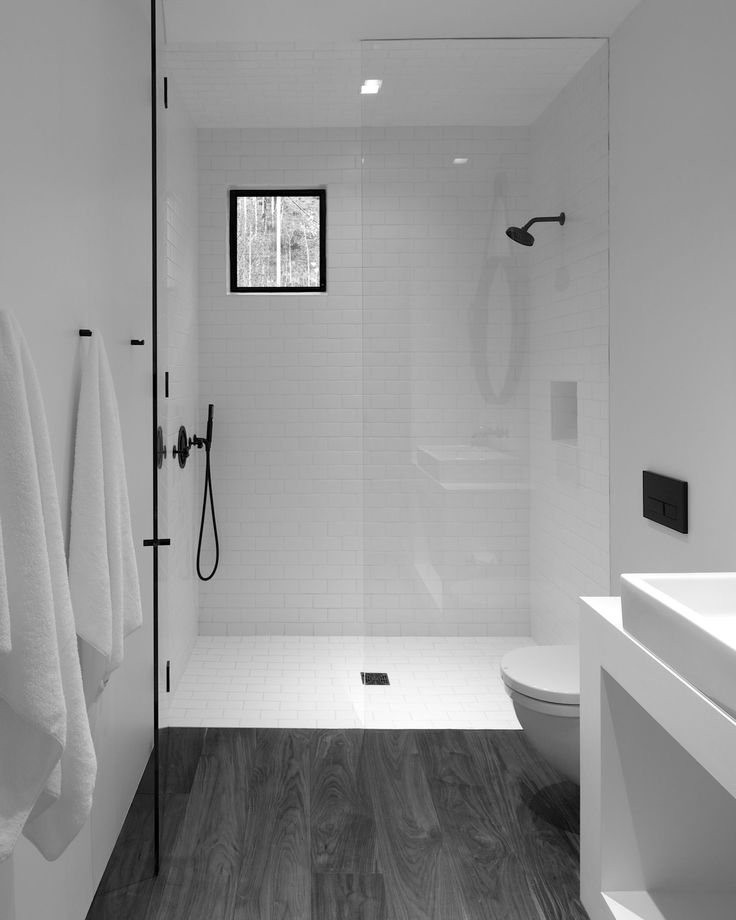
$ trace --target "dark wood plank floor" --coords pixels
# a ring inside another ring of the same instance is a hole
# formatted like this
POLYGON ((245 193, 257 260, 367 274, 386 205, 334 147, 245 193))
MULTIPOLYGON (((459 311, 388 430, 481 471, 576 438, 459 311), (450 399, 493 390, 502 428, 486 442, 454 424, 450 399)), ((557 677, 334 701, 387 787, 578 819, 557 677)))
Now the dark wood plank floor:
POLYGON ((160 876, 111 890, 109 880, 122 878, 121 866, 130 864, 130 834, 122 836, 87 920, 587 920, 579 899, 578 787, 562 781, 528 746, 521 732, 234 729, 170 730, 167 739, 163 854, 160 876))

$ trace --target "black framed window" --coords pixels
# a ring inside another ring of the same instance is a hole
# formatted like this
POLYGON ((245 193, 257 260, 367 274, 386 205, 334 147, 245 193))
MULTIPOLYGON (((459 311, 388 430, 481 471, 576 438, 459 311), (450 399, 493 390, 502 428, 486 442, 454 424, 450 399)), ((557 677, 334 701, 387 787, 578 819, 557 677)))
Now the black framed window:
POLYGON ((231 292, 326 292, 326 189, 305 189, 253 190, 231 189, 229 193, 229 268, 231 292))

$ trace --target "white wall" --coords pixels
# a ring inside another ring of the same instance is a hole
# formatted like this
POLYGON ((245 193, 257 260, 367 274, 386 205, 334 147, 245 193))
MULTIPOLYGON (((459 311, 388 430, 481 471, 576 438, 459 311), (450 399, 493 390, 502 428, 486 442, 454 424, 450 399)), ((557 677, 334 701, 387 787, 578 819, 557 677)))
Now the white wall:
POLYGON ((645 0, 612 36, 611 51, 611 588, 617 594, 619 573, 629 571, 734 569, 734 532, 736 433, 736 304, 733 259, 736 243, 733 214, 736 197, 736 121, 734 113, 736 6, 729 0, 645 0), (688 480, 690 492, 690 533, 685 537, 642 518, 641 473, 645 469, 688 480))
POLYGON ((215 403, 215 436, 212 457, 213 484, 222 551, 217 577, 201 587, 201 632, 205 634, 360 633, 362 617, 362 433, 360 187, 358 130, 351 128, 200 131, 200 417, 209 401, 215 403), (227 295, 227 189, 231 187, 327 187, 327 294, 227 295))
POLYGON ((152 745, 151 560, 141 545, 151 528, 150 424, 150 174, 149 27, 141 4, 108 0, 92 4, 71 0, 63 4, 42 0, 38 3, 5 5, 0 36, 0 120, 3 136, 0 177, 0 276, 3 308, 13 309, 23 328, 35 359, 46 404, 64 524, 68 524, 75 400, 79 370, 79 327, 89 327, 104 335, 117 386, 144 609, 144 626, 127 640, 125 661, 103 694, 95 718, 94 739, 100 765, 92 819, 60 859, 49 864, 23 839, 0 875, 0 917, 27 920, 53 916, 59 920, 79 920, 85 915, 136 788, 152 745), (129 338, 146 338, 146 348, 130 347, 129 338))
POLYGON ((531 270, 529 375, 530 379, 530 584, 532 636, 540 643, 573 643, 577 641, 578 597, 609 594, 608 361, 608 48, 604 45, 531 127, 531 161, 530 216, 566 213, 566 225, 541 224, 531 228, 536 240, 529 252, 531 270), (551 387, 559 381, 577 386, 577 431, 575 437, 552 422, 551 387))
POLYGON ((168 80, 168 109, 159 108, 159 190, 160 194, 159 251, 161 260, 159 298, 159 418, 168 452, 159 479, 159 532, 172 540, 171 546, 159 552, 159 594, 160 712, 161 725, 166 725, 168 706, 189 657, 199 627, 199 585, 195 564, 204 464, 200 451, 194 451, 183 471, 171 454, 181 424, 185 425, 189 434, 205 435, 205 420, 199 410, 198 297, 199 229, 198 218, 197 134, 174 83, 168 80), (169 694, 165 686, 167 660, 171 662, 169 694), (165 397, 165 372, 169 372, 169 398, 165 397))

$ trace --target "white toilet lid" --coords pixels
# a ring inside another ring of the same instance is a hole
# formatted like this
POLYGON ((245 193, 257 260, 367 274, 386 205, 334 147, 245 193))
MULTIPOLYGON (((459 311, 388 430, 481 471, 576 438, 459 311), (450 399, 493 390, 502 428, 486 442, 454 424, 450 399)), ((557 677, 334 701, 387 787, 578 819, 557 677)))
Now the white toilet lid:
POLYGON ((508 687, 534 699, 555 703, 580 705, 579 651, 578 646, 558 645, 525 647, 507 652, 501 661, 501 671, 504 682, 508 687))

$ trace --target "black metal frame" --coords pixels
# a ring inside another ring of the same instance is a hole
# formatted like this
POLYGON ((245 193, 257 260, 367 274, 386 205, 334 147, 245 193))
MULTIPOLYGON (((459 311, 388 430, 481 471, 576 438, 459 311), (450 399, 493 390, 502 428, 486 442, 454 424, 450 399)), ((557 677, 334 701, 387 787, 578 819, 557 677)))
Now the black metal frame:
POLYGON ((152 626, 153 660, 153 758, 154 780, 154 874, 159 875, 161 842, 159 736, 159 608, 158 555, 159 547, 163 542, 159 537, 158 492, 158 310, 158 258, 157 235, 158 230, 157 211, 158 204, 157 167, 157 8, 157 0, 150 0, 151 80, 151 249, 152 254, 151 283, 152 383, 152 540, 144 541, 144 545, 151 545, 153 554, 152 584, 153 598, 152 626))
POLYGON ((229 204, 228 220, 229 232, 229 293, 325 293, 327 289, 326 278, 326 239, 327 235, 326 188, 308 188, 306 189, 230 189, 228 198, 229 204), (237 285, 237 200, 242 197, 317 197, 319 201, 320 229, 320 284, 311 286, 247 287, 237 285))

